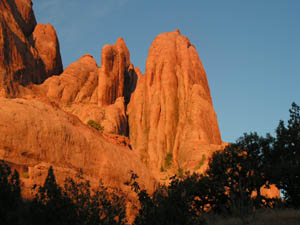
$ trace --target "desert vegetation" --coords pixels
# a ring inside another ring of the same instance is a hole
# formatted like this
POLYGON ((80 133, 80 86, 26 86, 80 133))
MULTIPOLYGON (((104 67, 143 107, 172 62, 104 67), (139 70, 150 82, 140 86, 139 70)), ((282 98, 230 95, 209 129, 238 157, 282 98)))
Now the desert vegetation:
MULTIPOLYGON (((268 134, 264 137, 255 133, 245 134, 234 143, 229 145, 223 150, 215 152, 209 162, 209 167, 204 174, 188 173, 171 176, 169 185, 159 186, 154 193, 150 194, 139 186, 137 181, 138 175, 130 171, 130 179, 126 183, 136 195, 138 200, 136 205, 138 211, 132 224, 139 225, 149 224, 182 225, 186 224, 193 225, 211 224, 215 225, 256 224, 282 224, 291 225, 300 224, 300 107, 293 102, 290 112, 290 118, 286 124, 281 120, 276 130, 276 138, 268 134), (268 188, 273 183, 282 193, 282 198, 270 198, 262 194, 260 189, 263 185, 268 188)), ((127 224, 126 209, 126 195, 119 190, 107 188, 100 181, 97 188, 91 188, 90 182, 84 179, 81 172, 74 178, 67 178, 62 187, 57 184, 52 167, 49 168, 48 174, 43 185, 35 188, 36 192, 34 199, 28 202, 22 199, 20 189, 20 179, 17 171, 13 172, 5 162, 0 161, 0 214, 1 224, 114 224, 127 224)))
POLYGON ((101 133, 103 132, 104 128, 104 127, 100 125, 100 124, 93 120, 89 120, 87 123, 89 126, 95 129, 101 133))

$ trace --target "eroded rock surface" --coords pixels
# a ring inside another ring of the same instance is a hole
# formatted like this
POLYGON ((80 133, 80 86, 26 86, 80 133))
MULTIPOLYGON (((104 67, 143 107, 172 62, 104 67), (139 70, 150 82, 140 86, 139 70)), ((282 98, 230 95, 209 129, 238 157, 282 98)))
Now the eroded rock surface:
POLYGON ((125 112, 125 98, 122 96, 114 100, 114 103, 105 105, 98 105, 98 88, 99 90, 98 81, 98 71, 101 70, 94 59, 91 55, 84 55, 77 62, 73 63, 59 76, 53 76, 48 79, 41 85, 35 85, 32 89, 35 94, 42 96, 46 96, 55 101, 60 105, 62 109, 75 115, 83 122, 86 124, 91 120, 96 122, 103 127, 103 131, 107 133, 126 135, 128 130, 126 113, 125 112))
MULTIPOLYGON (((36 26, 36 20, 32 10, 32 4, 31 0, 18 0, 14 1, 2 0, 0 3, 0 96, 17 96, 26 91, 24 87, 31 83, 38 84, 42 83, 48 76, 52 75, 53 70, 47 70, 49 66, 54 63, 47 61, 45 55, 41 58, 38 51, 35 48, 32 34, 36 26)), ((59 56, 58 41, 56 46, 54 47, 55 51, 50 53, 59 56)), ((44 36, 51 36, 51 40, 57 40, 56 35, 50 32, 44 36)), ((61 60, 57 60, 56 66, 62 69, 61 60)), ((52 50, 48 47, 44 46, 43 49, 52 50)), ((60 71, 56 70, 55 73, 60 71)))
POLYGON ((35 16, 33 12, 32 5, 32 1, 30 0, 16 0, 12 1, 6 1, 9 5, 16 21, 19 25, 23 32, 26 37, 29 37, 32 33, 37 23, 36 20, 35 16))
POLYGON ((61 74, 63 70, 62 63, 59 46, 59 42, 58 41, 56 32, 52 25, 48 24, 44 25, 45 24, 38 24, 35 28, 33 34, 34 47, 35 47, 37 51, 43 62, 45 69, 44 67, 45 72, 44 77, 48 77, 52 75, 57 75, 61 74))
MULTIPOLYGON (((28 177, 22 179, 28 189, 34 184, 42 184, 51 164, 54 168, 59 183, 67 176, 74 176, 78 170, 82 169, 89 180, 97 182, 101 178, 106 185, 126 189, 123 184, 129 177, 129 170, 133 170, 140 177, 139 184, 150 192, 153 191, 157 179, 164 182, 179 169, 195 171, 203 173, 208 165, 208 159, 215 151, 226 147, 222 142, 205 72, 196 50, 189 40, 177 31, 161 34, 152 43, 146 65, 145 75, 131 63, 129 51, 123 39, 119 38, 114 45, 104 45, 102 52, 101 68, 91 55, 84 55, 63 71, 58 39, 55 29, 50 25, 37 24, 32 8, 32 0, 0 0, 0 159, 6 160, 20 171, 25 171, 28 177), (87 125, 90 120, 100 127, 101 132, 87 125), (13 99, 1 97, 23 97, 13 99)), ((279 192, 272 188, 271 195, 276 196, 279 192)))
POLYGON ((142 160, 152 169, 157 170, 165 166, 166 155, 169 154, 169 158, 172 158, 172 162, 177 164, 176 167, 181 167, 183 163, 193 157, 189 152, 195 149, 200 150, 202 145, 220 145, 222 144, 216 115, 212 103, 209 87, 204 69, 195 48, 186 37, 182 36, 178 30, 177 31, 161 34, 154 40, 150 48, 148 58, 146 64, 146 74, 138 80, 137 88, 132 95, 128 110, 131 143, 134 149, 142 160))
POLYGON ((135 88, 136 84, 136 75, 133 66, 130 62, 130 57, 128 49, 123 39, 119 38, 115 45, 104 45, 102 52, 102 64, 99 70, 98 98, 98 106, 105 106, 114 103, 117 98, 125 96, 126 105, 128 103, 132 92, 135 88))
POLYGON ((76 117, 59 109, 53 102, 41 99, 12 99, 0 98, 0 159, 19 165, 25 166, 33 170, 29 174, 34 182, 39 183, 43 182, 48 166, 42 171, 41 176, 37 175, 37 167, 42 164, 52 165, 57 168, 61 168, 62 174, 57 174, 57 176, 66 177, 68 173, 70 176, 82 167, 84 174, 98 180, 101 178, 108 186, 119 187, 124 187, 124 182, 129 179, 129 170, 133 170, 143 178, 138 181, 144 186, 153 190, 155 183, 155 179, 151 176, 151 172, 143 165, 135 154, 125 146, 122 146, 118 143, 109 142, 103 137, 96 130, 85 125, 76 117))
POLYGON ((82 102, 86 103, 90 103, 97 104, 97 91, 98 77, 97 73, 98 67, 96 62, 91 55, 86 55, 81 57, 78 61, 73 63, 65 69, 63 73, 57 76, 53 76, 49 78, 41 85, 34 89, 39 89, 40 92, 48 97, 53 99, 65 105, 82 102))

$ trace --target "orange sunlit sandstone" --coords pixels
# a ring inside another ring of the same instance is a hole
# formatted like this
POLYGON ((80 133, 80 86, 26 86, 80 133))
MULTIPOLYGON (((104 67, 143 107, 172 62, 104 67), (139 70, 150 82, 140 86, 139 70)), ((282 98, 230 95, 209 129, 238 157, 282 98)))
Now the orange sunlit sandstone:
POLYGON ((181 35, 178 30, 160 35, 153 41, 147 61, 145 75, 131 63, 129 51, 122 37, 113 45, 104 45, 102 52, 102 65, 98 66, 93 57, 85 54, 63 71, 58 40, 54 28, 50 25, 37 25, 30 0, 19 0, 15 1, 1 0, 0 8, 0 97, 0 158, 29 171, 29 178, 23 179, 25 186, 29 188, 32 183, 42 183, 49 165, 53 165, 59 181, 63 180, 65 176, 71 176, 81 168, 91 181, 101 178, 106 184, 126 189, 124 183, 129 177, 128 171, 132 170, 140 176, 140 184, 151 192, 157 183, 162 181, 168 175, 172 175, 179 169, 203 172, 207 166, 209 158, 214 151, 225 148, 221 138, 216 115, 213 106, 205 71, 195 48, 186 37, 181 35), (86 124, 91 120, 98 124, 103 134, 86 124))
POLYGON ((0 80, 0 96, 19 96, 20 93, 24 93, 24 89, 23 87, 31 83, 41 83, 48 77, 54 74, 58 74, 62 72, 62 66, 58 43, 55 30, 53 29, 51 25, 36 25, 36 20, 32 10, 32 4, 30 0, 24 1, 25 0, 9 1, 3 0, 5 1, 0 1, 0 54, 0 69, 1 73, 0 80))
POLYGON ((185 162, 192 160, 198 160, 196 155, 191 154, 194 150, 201 151, 201 145, 221 145, 222 143, 216 115, 213 106, 205 71, 195 48, 185 36, 180 35, 180 31, 176 30, 177 31, 161 34, 154 40, 150 48, 148 58, 146 64, 146 74, 138 80, 136 91, 133 94, 128 109, 131 142, 141 159, 154 170, 160 169, 163 164, 167 153, 172 153, 175 166, 185 168, 185 162))

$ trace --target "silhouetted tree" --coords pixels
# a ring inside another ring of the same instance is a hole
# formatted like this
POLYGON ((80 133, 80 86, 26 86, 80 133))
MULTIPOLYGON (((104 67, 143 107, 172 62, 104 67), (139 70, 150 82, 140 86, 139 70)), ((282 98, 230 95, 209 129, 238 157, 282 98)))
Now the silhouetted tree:
POLYGON ((195 203, 202 200, 198 196, 201 191, 197 186, 198 175, 187 175, 188 178, 178 178, 175 176, 170 178, 171 182, 169 186, 160 186, 151 197, 146 190, 140 189, 140 188, 136 181, 137 175, 131 172, 131 181, 126 184, 131 185, 132 189, 137 193, 140 204, 140 208, 139 213, 135 219, 134 224, 137 225, 183 225, 187 224, 192 225, 201 225, 206 224, 199 210, 195 208, 199 206, 195 203))
MULTIPOLYGON (((224 203, 223 208, 225 211, 242 216, 245 214, 251 213, 253 207, 259 207, 265 204, 268 199, 264 198, 260 193, 260 188, 264 185, 268 185, 270 180, 265 171, 270 162, 270 153, 274 139, 268 134, 266 138, 260 137, 255 133, 251 133, 249 134, 244 134, 244 136, 238 139, 235 143, 228 146, 223 150, 214 153, 209 163, 209 167, 206 172, 209 178, 214 181, 225 187, 224 188, 223 193, 228 197, 227 201, 222 201, 224 203), (257 191, 257 196, 254 201, 251 197, 253 191, 257 191)), ((227 198, 222 196, 224 200, 227 198)), ((218 207, 222 207, 220 204, 218 207)))
POLYGON ((100 224, 107 225, 105 224, 117 225, 121 225, 126 224, 126 213, 125 200, 122 194, 119 190, 112 190, 110 191, 100 182, 96 189, 92 190, 89 182, 83 178, 82 173, 77 175, 75 180, 71 178, 67 178, 65 182, 64 189, 64 194, 67 198, 71 199, 74 205, 77 219, 77 224, 82 224, 89 225, 100 224))
POLYGON ((35 224, 52 225, 56 224, 69 225, 123 225, 127 224, 126 215, 125 199, 120 191, 109 190, 100 182, 99 186, 96 189, 92 190, 89 182, 83 178, 82 173, 79 173, 75 179, 69 178, 65 179, 64 189, 57 185, 52 167, 50 167, 43 186, 40 187, 31 206, 31 212, 32 218, 29 224, 35 224))
POLYGON ((40 187, 36 195, 32 205, 32 224, 41 224, 48 225, 59 224, 63 225, 72 224, 76 224, 76 216, 72 200, 68 198, 63 195, 61 187, 57 185, 52 166, 48 169, 48 174, 45 180, 44 185, 40 187))
POLYGON ((277 138, 275 144, 275 148, 273 154, 273 162, 271 174, 276 185, 283 191, 285 200, 286 200, 288 206, 300 208, 300 107, 296 103, 292 103, 292 107, 289 111, 291 115, 286 127, 284 122, 280 121, 278 126, 276 130, 277 138))
POLYGON ((20 184, 19 175, 17 171, 15 169, 13 173, 12 173, 11 169, 5 162, 1 160, 0 163, 0 218, 1 224, 18 224, 19 219, 18 210, 22 202, 21 199, 20 184))

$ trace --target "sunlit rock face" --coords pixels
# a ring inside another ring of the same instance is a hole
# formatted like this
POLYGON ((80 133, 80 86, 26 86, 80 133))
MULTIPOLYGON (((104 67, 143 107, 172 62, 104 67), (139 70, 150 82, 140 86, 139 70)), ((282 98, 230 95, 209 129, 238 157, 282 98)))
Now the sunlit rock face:
POLYGON ((127 47, 123 39, 120 37, 114 45, 104 45, 102 52, 102 64, 99 70, 98 93, 98 105, 101 106, 112 104, 116 101, 117 98, 125 96, 126 105, 130 98, 131 93, 135 89, 136 81, 136 75, 133 66, 130 62, 130 55, 127 47))
POLYGON ((12 99, 0 98, 0 160, 5 160, 15 165, 20 165, 29 171, 29 176, 25 181, 33 184, 36 183, 41 184, 44 180, 45 176, 50 165, 61 169, 56 169, 58 178, 62 183, 65 177, 75 175, 81 168, 85 175, 89 177, 97 183, 101 178, 106 185, 115 187, 126 188, 124 184, 129 178, 129 171, 133 170, 141 176, 140 182, 143 187, 153 190, 156 182, 148 168, 142 164, 136 155, 127 147, 118 143, 118 140, 108 139, 93 128, 89 127, 84 124, 75 116, 63 111, 56 105, 52 102, 45 99, 44 98, 18 98, 12 99))
POLYGON ((129 51, 124 40, 120 38, 113 44, 104 46, 101 53, 101 63, 100 67, 91 55, 82 56, 63 71, 58 39, 55 29, 50 25, 37 24, 30 0, 1 0, 0 8, 0 134, 0 158, 12 163, 30 168, 30 181, 41 182, 44 177, 38 176, 40 167, 47 170, 45 165, 53 165, 61 178, 65 174, 73 174, 81 168, 93 179, 102 178, 108 185, 121 186, 127 178, 128 171, 133 169, 141 178, 143 187, 153 190, 157 180, 161 179, 161 173, 168 171, 168 176, 180 169, 203 172, 207 166, 208 159, 214 151, 224 147, 222 142, 205 72, 196 50, 189 40, 177 31, 161 34, 153 41, 146 64, 145 76, 131 63, 129 51), (91 120, 100 125, 101 133, 87 125, 91 120))
POLYGON ((127 104, 136 85, 137 76, 133 66, 130 62, 128 49, 123 39, 119 39, 115 45, 104 45, 102 52, 102 64, 99 68, 94 58, 90 55, 84 55, 76 62, 67 67, 63 73, 58 76, 53 76, 48 79, 41 85, 35 86, 32 90, 40 95, 45 95, 60 104, 64 110, 77 116, 85 123, 92 120, 100 124, 103 128, 104 132, 114 134, 128 135, 128 126, 127 117, 125 112, 127 104))
POLYGON ((127 111, 129 119, 130 135, 131 144, 141 159, 151 168, 156 170, 164 166, 165 158, 167 154, 172 155, 172 160, 179 168, 192 157, 191 153, 196 150, 201 151, 201 145, 218 145, 222 144, 216 114, 214 110, 205 71, 195 48, 185 36, 182 36, 178 30, 172 32, 160 34, 153 42, 150 48, 148 58, 146 64, 146 71, 145 75, 139 77, 136 89, 131 98, 127 111))
POLYGON ((52 25, 50 24, 38 24, 35 28, 33 33, 32 35, 35 49, 36 49, 44 65, 45 77, 48 77, 52 75, 56 75, 60 74, 63 70, 62 62, 60 53, 59 44, 56 32, 52 25))
POLYGON ((32 2, 29 0, 18 0, 14 1, 8 0, 2 0, 0 3, 0 96, 17 96, 24 92, 23 87, 31 83, 38 84, 43 82, 48 77, 54 74, 58 74, 62 72, 62 65, 59 50, 59 46, 55 31, 50 25, 36 25, 36 20, 32 10, 32 2), (42 27, 46 27, 46 29, 41 29, 42 27))

